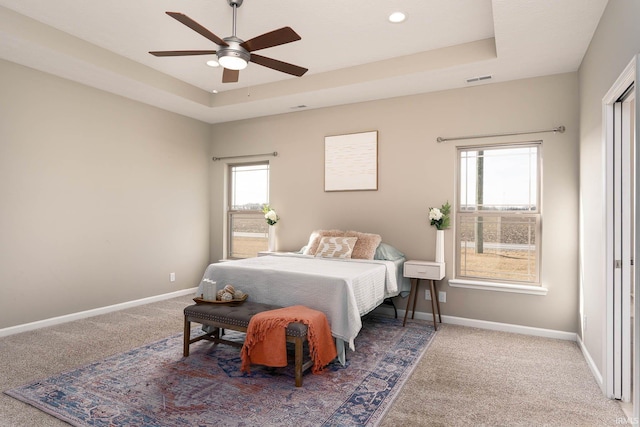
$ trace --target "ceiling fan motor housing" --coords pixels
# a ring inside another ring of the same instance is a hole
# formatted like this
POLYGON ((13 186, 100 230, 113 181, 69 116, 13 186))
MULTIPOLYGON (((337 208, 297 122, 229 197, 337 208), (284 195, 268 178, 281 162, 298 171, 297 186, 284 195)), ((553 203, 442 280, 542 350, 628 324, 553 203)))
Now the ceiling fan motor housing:
POLYGON ((248 62, 250 61, 251 54, 239 44, 245 42, 237 37, 230 36, 223 39, 229 46, 222 46, 218 49, 217 54, 218 58, 229 56, 240 58, 248 62))

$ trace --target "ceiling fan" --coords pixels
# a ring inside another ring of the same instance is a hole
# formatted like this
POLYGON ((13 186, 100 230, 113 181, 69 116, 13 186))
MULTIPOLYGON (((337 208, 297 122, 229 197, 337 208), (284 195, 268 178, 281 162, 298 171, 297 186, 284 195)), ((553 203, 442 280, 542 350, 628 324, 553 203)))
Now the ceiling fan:
POLYGON ((170 16, 220 46, 219 50, 152 51, 148 53, 158 57, 173 56, 208 55, 217 55, 218 63, 224 68, 222 80, 223 83, 233 83, 238 81, 239 71, 245 68, 251 62, 282 72, 300 77, 306 73, 309 69, 253 53, 255 51, 296 41, 302 39, 291 27, 284 27, 261 35, 246 41, 236 37, 236 26, 237 8, 242 5, 243 0, 226 0, 233 9, 233 19, 232 36, 220 38, 192 19, 182 13, 174 12, 165 12, 170 16))

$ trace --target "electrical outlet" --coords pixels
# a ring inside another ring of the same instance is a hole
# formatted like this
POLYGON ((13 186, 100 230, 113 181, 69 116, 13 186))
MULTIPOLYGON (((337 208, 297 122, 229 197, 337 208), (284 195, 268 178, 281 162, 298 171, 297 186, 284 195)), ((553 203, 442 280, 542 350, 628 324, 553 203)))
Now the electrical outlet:
MULTIPOLYGON (((442 291, 439 291, 438 296, 438 301, 442 303, 446 303, 446 292, 442 291)), ((431 301, 430 289, 426 289, 425 292, 425 299, 429 301, 431 301)))
POLYGON ((175 272, 171 272, 173 273, 170 273, 170 282, 175 282, 176 278, 175 276, 175 272))

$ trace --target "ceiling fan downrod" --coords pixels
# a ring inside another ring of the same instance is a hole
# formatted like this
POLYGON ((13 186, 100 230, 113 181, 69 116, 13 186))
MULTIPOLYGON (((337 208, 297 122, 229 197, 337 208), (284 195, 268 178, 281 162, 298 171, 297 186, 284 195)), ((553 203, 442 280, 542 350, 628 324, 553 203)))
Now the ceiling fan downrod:
POLYGON ((229 5, 233 8, 233 13, 232 32, 232 36, 236 38, 236 34, 237 12, 237 8, 241 6, 243 2, 243 0, 227 0, 229 5))

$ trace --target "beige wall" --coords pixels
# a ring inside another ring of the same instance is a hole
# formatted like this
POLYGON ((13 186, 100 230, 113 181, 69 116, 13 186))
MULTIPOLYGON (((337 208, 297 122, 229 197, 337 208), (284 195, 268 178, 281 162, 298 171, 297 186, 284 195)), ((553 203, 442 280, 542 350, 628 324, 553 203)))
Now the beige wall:
MULTIPOLYGON (((303 246, 312 230, 318 228, 337 228, 379 233, 385 242, 392 244, 414 259, 434 259, 435 229, 427 224, 427 209, 454 200, 456 145, 479 142, 458 142, 436 143, 436 137, 542 129, 565 125, 567 133, 495 138, 501 142, 543 139, 543 147, 543 284, 550 289, 547 296, 539 296, 450 288, 445 283, 440 289, 447 292, 447 303, 442 306, 442 314, 564 331, 576 332, 578 325, 578 88, 577 73, 559 75, 364 103, 214 125, 211 156, 229 156, 278 151, 278 157, 266 157, 271 163, 271 203, 281 217, 277 230, 280 250, 296 250, 303 246), (379 191, 324 193, 323 188, 323 152, 325 136, 366 131, 379 131, 379 191)), ((211 247, 212 259, 223 258, 225 162, 213 162, 212 167, 212 198, 211 247)), ((453 231, 446 231, 447 278, 451 278, 453 269, 453 231)), ((418 310, 427 311, 423 293, 418 310)))
POLYGON ((605 162, 602 126, 602 99, 634 56, 640 52, 640 2, 633 0, 615 0, 608 3, 579 71, 580 97, 580 198, 582 252, 580 271, 583 299, 581 312, 588 317, 587 329, 581 332, 585 346, 601 374, 605 374, 606 333, 605 328, 606 314, 605 295, 606 224, 605 211, 605 162))
MULTIPOLYGON (((283 219, 277 226, 280 250, 295 250, 303 246, 314 228, 339 228, 381 233, 383 239, 415 259, 433 259, 435 231, 427 222, 427 208, 454 200, 455 145, 475 142, 436 143, 436 136, 467 135, 567 126, 567 133, 497 138, 499 142, 544 139, 544 199, 543 284, 550 289, 547 297, 451 288, 444 281, 440 289, 448 292, 443 314, 565 331, 578 331, 577 223, 578 219, 578 81, 575 73, 301 112, 211 126, 7 62, 0 62, 0 175, 0 193, 3 205, 0 215, 0 328, 196 286, 208 261, 223 258, 225 162, 211 162, 210 157, 279 151, 279 157, 266 157, 272 164, 271 202, 283 219), (370 130, 379 131, 379 191, 327 193, 323 192, 323 136, 370 130), (172 270, 178 275, 175 284, 167 279, 172 270)), ((446 232, 447 277, 452 277, 453 231, 446 232)), ((423 298, 417 309, 428 311, 423 298)))
POLYGON ((157 109, 8 62, 0 61, 0 258, 0 328, 6 327, 156 295, 196 286, 209 259, 209 163, 210 125, 157 109), (169 282, 169 272, 176 272, 176 282, 169 282))

